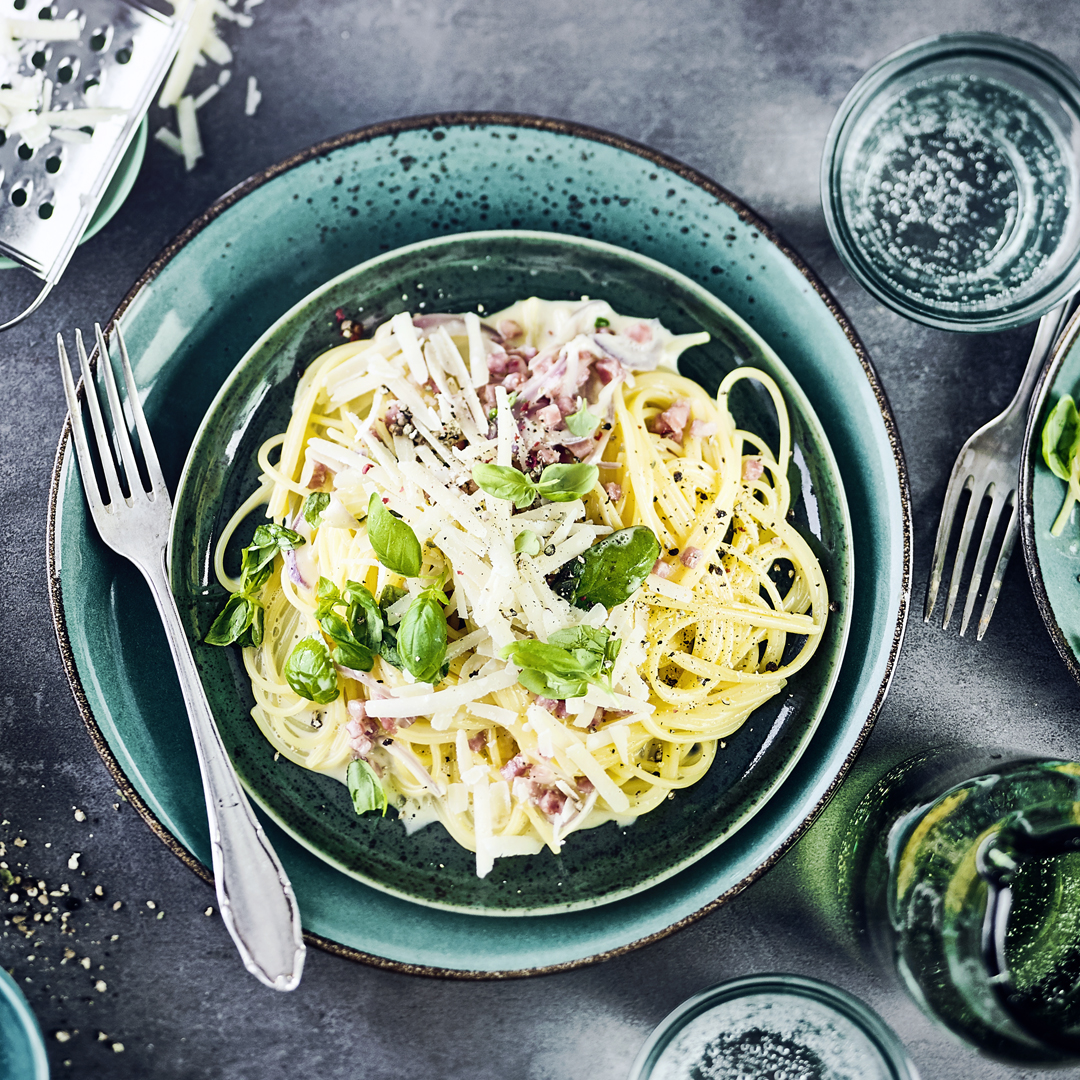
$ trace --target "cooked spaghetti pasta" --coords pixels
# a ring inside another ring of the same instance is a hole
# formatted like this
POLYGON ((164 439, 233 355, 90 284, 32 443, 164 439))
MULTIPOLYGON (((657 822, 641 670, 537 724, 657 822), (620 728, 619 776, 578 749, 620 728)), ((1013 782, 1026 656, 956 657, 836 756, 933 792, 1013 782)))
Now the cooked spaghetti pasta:
POLYGON ((820 564, 789 518, 789 427, 784 399, 766 373, 742 366, 724 378, 716 399, 674 370, 678 354, 708 335, 671 336, 658 322, 619 316, 603 301, 548 302, 532 298, 491 317, 397 315, 368 338, 334 347, 313 362, 299 381, 290 426, 261 447, 262 484, 225 528, 215 553, 218 578, 233 593, 245 587, 224 570, 224 553, 232 532, 257 505, 293 539, 274 555, 273 573, 251 593, 262 633, 252 633, 243 654, 256 702, 251 715, 276 750, 295 763, 345 780, 355 761, 411 827, 438 818, 458 843, 476 852, 481 877, 499 856, 559 850, 569 833, 614 819, 625 824, 707 773, 719 745, 813 656, 827 618, 827 591, 820 564), (727 407, 728 392, 741 379, 758 380, 775 404, 780 435, 776 455, 761 437, 737 428, 727 407), (607 604, 573 592, 589 565, 607 604), (631 535, 648 560, 638 577, 624 565, 631 535), (363 618, 375 637, 354 648, 363 618), (304 690, 318 674, 326 693, 304 690), (371 657, 366 670, 346 660, 371 657))

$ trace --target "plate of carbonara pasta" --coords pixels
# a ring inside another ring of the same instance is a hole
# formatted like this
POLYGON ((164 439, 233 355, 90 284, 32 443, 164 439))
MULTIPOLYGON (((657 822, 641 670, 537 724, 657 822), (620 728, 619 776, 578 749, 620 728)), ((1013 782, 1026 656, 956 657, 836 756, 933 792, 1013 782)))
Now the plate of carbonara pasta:
POLYGON ((751 819, 783 783, 818 726, 837 677, 850 621, 853 576, 851 528, 837 465, 811 405, 773 351, 748 325, 699 285, 644 256, 595 241, 510 230, 436 239, 387 253, 340 275, 303 300, 264 334, 228 378, 197 434, 177 497, 172 569, 174 592, 190 602, 190 632, 226 744, 252 797, 295 839, 341 872, 408 901, 476 915, 542 915, 596 907, 652 887, 708 854, 751 819))

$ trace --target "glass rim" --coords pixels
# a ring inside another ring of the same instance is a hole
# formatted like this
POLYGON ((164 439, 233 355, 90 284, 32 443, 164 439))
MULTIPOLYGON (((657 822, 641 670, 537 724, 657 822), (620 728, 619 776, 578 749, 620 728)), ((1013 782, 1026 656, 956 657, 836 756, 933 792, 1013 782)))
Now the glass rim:
POLYGON ((846 95, 830 125, 823 152, 820 173, 820 198, 829 235, 844 266, 862 287, 891 310, 933 328, 966 332, 991 332, 1024 325, 1040 318, 1073 292, 1080 283, 1080 249, 1075 253, 1065 269, 1032 295, 1016 305, 966 314, 945 312, 922 305, 898 292, 867 262, 851 236, 841 202, 839 175, 851 131, 876 96, 893 80, 929 64, 951 57, 986 57, 1020 68, 1066 101, 1080 120, 1080 79, 1065 63, 1045 49, 1020 39, 991 32, 957 31, 918 39, 885 56, 865 72, 846 95))
POLYGON ((694 1020, 717 1005, 750 995, 771 992, 793 998, 803 998, 829 1008, 861 1030, 878 1054, 881 1062, 889 1071, 894 1080, 919 1080, 919 1075, 899 1037, 871 1007, 845 990, 817 979, 789 973, 768 973, 734 978, 710 987, 687 999, 673 1010, 656 1026, 635 1058, 628 1080, 649 1080, 659 1059, 678 1033, 694 1020))

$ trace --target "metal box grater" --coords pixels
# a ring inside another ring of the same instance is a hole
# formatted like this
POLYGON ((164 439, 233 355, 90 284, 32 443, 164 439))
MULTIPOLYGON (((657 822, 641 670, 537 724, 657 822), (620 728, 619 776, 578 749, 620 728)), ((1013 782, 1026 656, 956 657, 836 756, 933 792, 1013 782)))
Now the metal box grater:
MULTIPOLYGON (((19 135, 4 132, 0 150, 0 252, 37 275, 46 283, 31 305, 18 316, 0 325, 0 331, 18 323, 38 307, 61 276, 140 123, 175 54, 187 20, 171 15, 153 0, 0 0, 0 17, 24 20, 73 20, 81 27, 78 41, 22 41, 17 73, 42 80, 43 112, 89 107, 126 109, 126 115, 94 125, 90 142, 74 143, 52 137, 45 145, 33 150, 19 135)), ((8 64, 8 78, 16 70, 14 57, 8 64)))

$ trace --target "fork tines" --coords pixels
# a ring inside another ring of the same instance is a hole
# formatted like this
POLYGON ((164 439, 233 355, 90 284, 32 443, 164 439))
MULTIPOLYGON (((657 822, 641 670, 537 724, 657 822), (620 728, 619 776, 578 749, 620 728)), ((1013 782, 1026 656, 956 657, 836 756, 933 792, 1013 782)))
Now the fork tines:
POLYGON ((994 548, 995 539, 1000 537, 993 573, 986 591, 977 631, 977 641, 983 638, 999 597, 1003 575, 1015 544, 1018 522, 1015 482, 1010 485, 979 478, 979 489, 975 490, 975 477, 971 470, 970 456, 962 453, 954 466, 944 502, 935 542, 934 557, 924 610, 924 620, 929 621, 935 608, 963 495, 966 491, 969 497, 960 528, 951 567, 942 627, 949 626, 962 584, 973 536, 982 519, 981 537, 971 572, 959 630, 960 636, 965 634, 976 606, 988 560, 994 548), (1001 529, 1003 517, 1007 517, 1003 535, 1001 529))
POLYGON ((118 501, 130 503, 139 490, 152 499, 167 493, 159 464, 140 403, 127 349, 120 327, 117 322, 114 327, 125 384, 126 404, 133 422, 146 473, 140 471, 129 423, 119 396, 109 351, 100 324, 95 324, 97 364, 88 357, 80 330, 74 331, 82 378, 82 396, 86 404, 97 452, 96 462, 87 435, 83 412, 72 376, 67 351, 61 334, 56 334, 61 371, 71 422, 72 434, 88 500, 94 513, 105 512, 118 501), (95 367, 101 373, 109 406, 112 441, 104 418, 94 377, 95 367))

